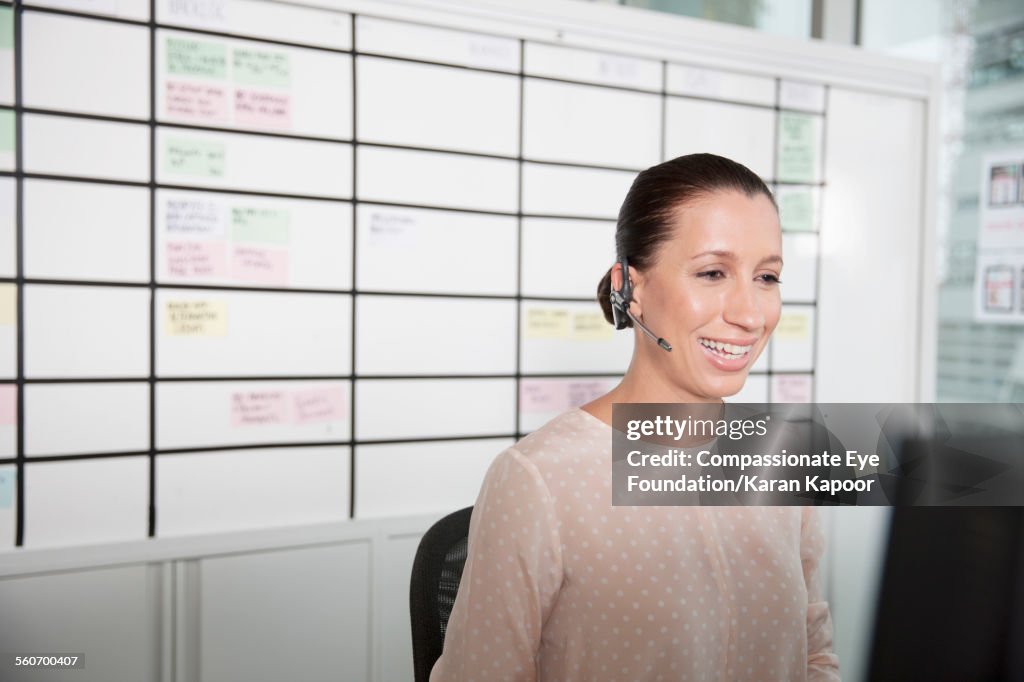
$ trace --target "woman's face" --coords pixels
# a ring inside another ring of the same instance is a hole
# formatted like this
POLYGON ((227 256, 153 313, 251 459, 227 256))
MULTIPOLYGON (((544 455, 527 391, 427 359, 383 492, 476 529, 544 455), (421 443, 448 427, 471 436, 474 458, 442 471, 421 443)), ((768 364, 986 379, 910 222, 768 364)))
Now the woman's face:
POLYGON ((667 354, 646 337, 636 342, 649 343, 647 357, 655 362, 657 374, 672 383, 674 392, 691 395, 695 401, 720 398, 739 392, 750 369, 763 350, 780 317, 781 233, 778 215, 770 199, 761 193, 752 198, 735 191, 720 191, 685 206, 679 211, 672 239, 660 245, 653 266, 634 274, 634 314, 642 313, 644 323, 673 346, 667 354))

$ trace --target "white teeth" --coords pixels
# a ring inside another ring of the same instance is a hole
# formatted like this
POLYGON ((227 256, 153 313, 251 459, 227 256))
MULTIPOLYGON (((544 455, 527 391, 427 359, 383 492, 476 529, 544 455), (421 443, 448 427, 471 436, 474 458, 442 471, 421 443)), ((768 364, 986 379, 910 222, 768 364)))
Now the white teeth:
POLYGON ((700 337, 699 342, 703 345, 723 356, 732 359, 741 357, 751 351, 752 345, 740 346, 716 341, 700 337))

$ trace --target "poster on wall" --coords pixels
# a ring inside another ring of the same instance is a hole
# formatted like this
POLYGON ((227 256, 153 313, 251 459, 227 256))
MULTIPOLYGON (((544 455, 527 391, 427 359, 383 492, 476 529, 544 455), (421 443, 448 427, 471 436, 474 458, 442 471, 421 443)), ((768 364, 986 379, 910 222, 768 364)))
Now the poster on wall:
POLYGON ((977 263, 974 288, 975 318, 978 322, 1013 324, 1024 324, 1024 148, 987 155, 983 158, 980 201, 980 221, 977 245, 977 263))

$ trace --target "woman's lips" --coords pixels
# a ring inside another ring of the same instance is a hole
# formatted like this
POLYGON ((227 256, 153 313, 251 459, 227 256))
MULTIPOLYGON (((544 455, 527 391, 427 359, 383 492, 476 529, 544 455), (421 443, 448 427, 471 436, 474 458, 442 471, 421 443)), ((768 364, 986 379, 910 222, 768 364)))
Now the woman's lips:
POLYGON ((750 359, 754 341, 737 340, 739 343, 731 343, 715 339, 701 338, 698 343, 705 357, 712 366, 724 371, 739 371, 746 367, 750 359))

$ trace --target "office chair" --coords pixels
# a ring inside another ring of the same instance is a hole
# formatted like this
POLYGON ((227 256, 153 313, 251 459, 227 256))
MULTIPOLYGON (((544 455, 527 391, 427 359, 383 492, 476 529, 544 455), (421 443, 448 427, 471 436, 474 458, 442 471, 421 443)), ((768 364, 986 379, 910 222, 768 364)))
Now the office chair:
POLYGON ((413 565, 410 586, 410 608, 415 682, 428 682, 431 669, 441 655, 447 624, 457 593, 467 555, 467 543, 472 505, 447 515, 435 523, 423 536, 418 546, 413 565))

